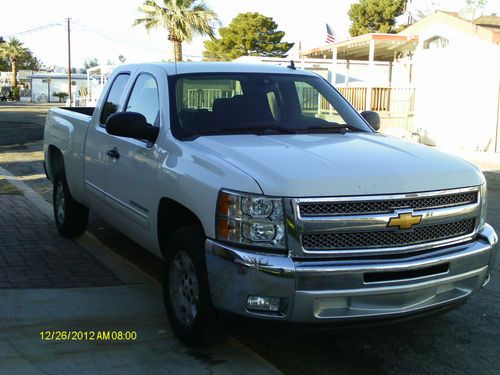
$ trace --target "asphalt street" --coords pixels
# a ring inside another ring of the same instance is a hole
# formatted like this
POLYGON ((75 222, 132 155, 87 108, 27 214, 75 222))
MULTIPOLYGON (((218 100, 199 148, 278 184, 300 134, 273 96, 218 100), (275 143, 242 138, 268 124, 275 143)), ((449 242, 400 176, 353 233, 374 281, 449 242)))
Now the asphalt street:
MULTIPOLYGON (((354 373, 375 374, 426 374, 431 373, 454 374, 495 374, 500 352, 500 282, 499 265, 497 261, 489 285, 471 298, 465 305, 447 314, 384 326, 344 330, 326 334, 267 332, 261 330, 253 333, 238 333, 236 338, 287 374, 350 374, 354 373)), ((51 203, 51 186, 43 174, 42 154, 43 123, 48 106, 16 106, 0 104, 0 166, 6 169, 37 191, 45 199, 51 203)), ((114 230, 93 214, 88 230, 114 251, 125 257, 154 278, 159 279, 160 275, 159 261, 140 246, 114 230)), ((494 164, 486 174, 489 188, 488 221, 500 232, 500 164, 494 164)), ((11 189, 0 182, 0 189, 11 189)))

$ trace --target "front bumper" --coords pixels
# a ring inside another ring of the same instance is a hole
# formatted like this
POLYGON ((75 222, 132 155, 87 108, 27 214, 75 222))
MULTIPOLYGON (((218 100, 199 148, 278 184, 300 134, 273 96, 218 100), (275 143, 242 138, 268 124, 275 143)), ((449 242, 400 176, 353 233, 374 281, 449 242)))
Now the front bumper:
POLYGON ((498 238, 492 227, 486 224, 475 241, 441 249, 434 252, 403 259, 343 261, 335 260, 295 260, 287 256, 265 254, 239 249, 208 239, 205 247, 207 268, 212 301, 218 309, 248 317, 282 320, 291 322, 310 323, 403 316, 438 308, 464 300, 488 282, 490 268, 494 266, 498 248, 498 238), (282 302, 280 312, 268 312, 248 310, 246 304, 248 296, 280 297, 282 302))

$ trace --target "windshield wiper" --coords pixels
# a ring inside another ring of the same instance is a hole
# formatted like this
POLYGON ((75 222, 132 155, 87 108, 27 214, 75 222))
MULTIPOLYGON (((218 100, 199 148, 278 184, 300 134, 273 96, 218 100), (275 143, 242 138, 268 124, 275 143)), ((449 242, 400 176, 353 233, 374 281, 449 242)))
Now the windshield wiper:
POLYGON ((298 133, 326 133, 328 132, 344 134, 349 130, 351 129, 349 126, 345 125, 334 125, 336 126, 328 125, 322 125, 318 126, 313 126, 305 128, 298 129, 294 130, 298 133))
POLYGON ((192 134, 196 136, 202 135, 219 134, 231 133, 229 134, 241 134, 250 133, 259 135, 268 134, 271 132, 275 133, 284 134, 294 134, 295 132, 294 130, 272 125, 267 125, 263 126, 259 126, 237 127, 230 127, 210 129, 203 130, 192 134))

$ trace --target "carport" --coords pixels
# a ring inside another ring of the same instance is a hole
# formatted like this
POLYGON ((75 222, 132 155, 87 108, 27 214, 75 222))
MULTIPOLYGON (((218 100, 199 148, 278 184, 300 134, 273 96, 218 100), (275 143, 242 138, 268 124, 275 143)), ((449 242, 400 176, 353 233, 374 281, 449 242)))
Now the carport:
POLYGON ((413 89, 406 87, 403 93, 401 87, 396 88, 392 87, 393 63, 396 59, 408 58, 409 66, 407 80, 407 87, 411 82, 411 65, 412 53, 418 42, 418 37, 414 35, 405 35, 377 33, 370 33, 320 47, 300 52, 300 58, 323 58, 331 61, 330 69, 333 77, 338 71, 337 60, 345 60, 345 80, 343 85, 337 85, 342 94, 359 110, 370 109, 382 112, 407 112, 412 110, 412 103, 408 102, 405 109, 391 105, 391 97, 398 96, 409 98, 413 96, 413 89), (376 87, 368 80, 363 87, 350 87, 349 76, 349 65, 352 60, 368 62, 368 69, 373 71, 375 62, 387 62, 389 67, 388 87, 376 87))

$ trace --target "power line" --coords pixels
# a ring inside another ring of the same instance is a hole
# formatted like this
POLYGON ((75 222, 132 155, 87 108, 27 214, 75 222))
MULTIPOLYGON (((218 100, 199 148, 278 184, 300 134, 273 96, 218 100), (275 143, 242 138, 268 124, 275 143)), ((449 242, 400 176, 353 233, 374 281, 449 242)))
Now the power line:
MULTIPOLYGON (((169 52, 168 48, 163 45, 161 45, 147 41, 134 39, 127 36, 112 32, 81 21, 72 19, 72 25, 78 24, 79 28, 78 30, 73 27, 72 32, 86 31, 105 39, 116 42, 127 44, 132 47, 147 51, 156 50, 162 53, 167 53, 169 52)), ((62 23, 56 22, 18 32, 7 34, 0 33, 0 35, 4 35, 7 37, 12 37, 23 36, 42 31, 55 27, 65 27, 66 25, 62 23)), ((184 54, 184 56, 192 58, 198 58, 202 56, 198 55, 184 54)))
POLYGON ((128 36, 123 35, 106 30, 103 29, 90 24, 85 23, 74 19, 73 23, 79 24, 81 26, 86 30, 91 31, 109 39, 116 40, 122 40, 122 41, 136 44, 141 45, 147 44, 152 47, 160 49, 166 48, 162 45, 142 40, 133 39, 128 36))
POLYGON ((5 35, 7 37, 12 37, 30 34, 34 32, 42 31, 43 30, 56 26, 63 26, 63 24, 61 23, 53 23, 49 24, 41 26, 31 29, 19 32, 8 34, 2 34, 5 35))

